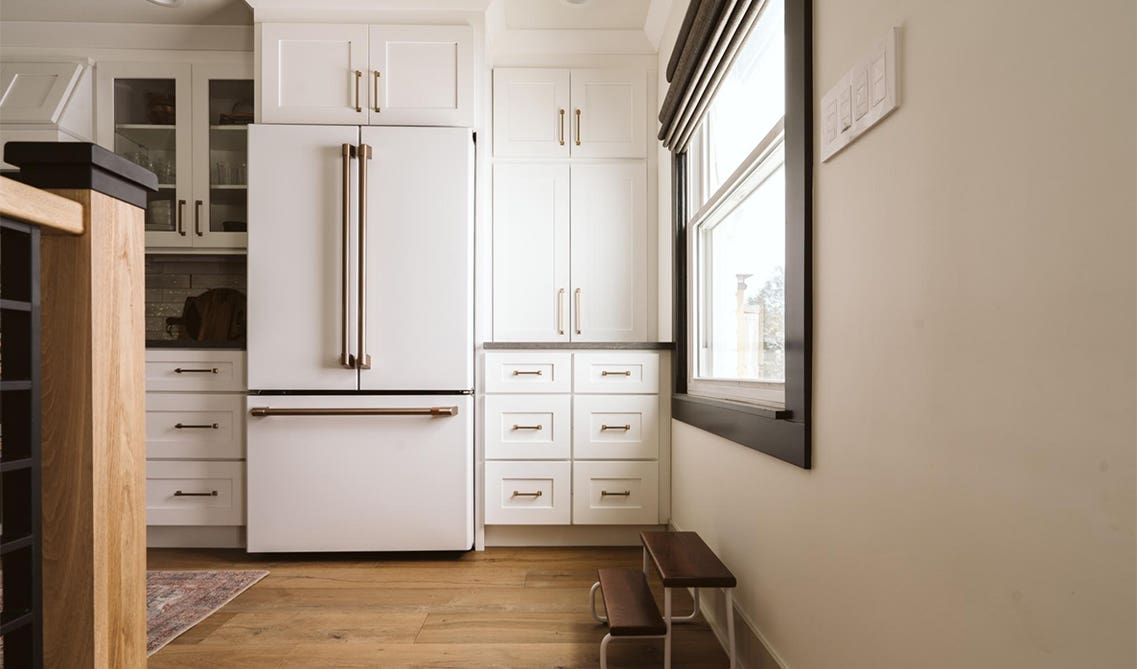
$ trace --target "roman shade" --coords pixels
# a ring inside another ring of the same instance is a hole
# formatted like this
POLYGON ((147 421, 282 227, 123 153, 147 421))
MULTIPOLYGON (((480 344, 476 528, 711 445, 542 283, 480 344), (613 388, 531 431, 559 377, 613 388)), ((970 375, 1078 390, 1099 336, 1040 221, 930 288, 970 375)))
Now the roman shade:
POLYGON ((691 0, 666 70, 669 86, 659 113, 661 126, 658 136, 664 147, 679 153, 685 149, 693 132, 698 126, 724 77, 757 19, 764 4, 764 0, 691 0))

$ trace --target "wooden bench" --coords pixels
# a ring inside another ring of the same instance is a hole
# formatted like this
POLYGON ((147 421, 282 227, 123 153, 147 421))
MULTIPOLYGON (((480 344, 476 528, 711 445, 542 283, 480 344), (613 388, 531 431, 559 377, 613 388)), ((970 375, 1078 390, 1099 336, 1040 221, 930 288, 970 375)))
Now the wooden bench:
POLYGON ((590 595, 594 617, 608 624, 609 633, 602 639, 600 653, 600 669, 607 669, 606 648, 613 638, 666 638, 668 628, 656 605, 644 572, 635 569, 615 568, 600 568, 598 572, 599 580, 593 587, 590 595), (607 616, 602 618, 595 613, 595 592, 599 588, 603 595, 607 616))

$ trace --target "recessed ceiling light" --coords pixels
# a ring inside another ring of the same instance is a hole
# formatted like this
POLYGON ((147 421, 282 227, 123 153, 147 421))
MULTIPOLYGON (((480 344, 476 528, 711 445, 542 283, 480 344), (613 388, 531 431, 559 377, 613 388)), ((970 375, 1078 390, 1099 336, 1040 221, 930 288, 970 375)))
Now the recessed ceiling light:
POLYGON ((160 6, 170 8, 176 7, 182 4, 182 0, 147 0, 151 3, 160 6))

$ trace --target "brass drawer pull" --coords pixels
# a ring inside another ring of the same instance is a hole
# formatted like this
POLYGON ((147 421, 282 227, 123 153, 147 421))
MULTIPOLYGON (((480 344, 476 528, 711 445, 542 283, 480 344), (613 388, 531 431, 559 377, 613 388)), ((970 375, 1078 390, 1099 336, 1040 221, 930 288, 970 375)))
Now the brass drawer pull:
POLYGON ((629 424, 619 425, 611 425, 603 424, 601 427, 601 431, 615 430, 628 431, 632 428, 629 424))
POLYGON ((532 430, 539 431, 543 429, 543 426, 539 424, 537 425, 519 425, 515 424, 512 426, 512 430, 532 430))
POLYGON ((176 374, 191 373, 207 373, 218 374, 219 372, 218 368, 180 368, 180 367, 173 370, 176 374))
POLYGON ((175 429, 211 429, 215 430, 219 429, 219 423, 205 424, 188 424, 178 423, 174 425, 175 429))
POLYGON ((602 490, 601 497, 612 496, 629 497, 631 493, 628 489, 621 492, 610 492, 606 490, 602 490))
POLYGON ((527 375, 531 375, 540 376, 544 373, 540 370, 513 370, 512 375, 514 376, 527 375))
POLYGON ((542 491, 530 492, 522 492, 515 490, 512 493, 512 497, 530 497, 537 498, 543 496, 542 491))
POLYGON ((604 370, 601 373, 602 376, 624 376, 631 377, 631 370, 618 371, 614 371, 604 370))
POLYGON ((362 112, 362 108, 360 102, 360 84, 362 73, 360 70, 354 70, 355 84, 355 111, 358 113, 362 112))
POLYGON ((210 492, 190 493, 184 492, 180 490, 176 490, 174 494, 175 497, 214 497, 218 496, 218 491, 214 490, 210 492))
POLYGON ((559 118, 560 122, 559 129, 559 145, 564 147, 565 143, 565 138, 564 134, 565 124, 565 109, 559 109, 559 118))

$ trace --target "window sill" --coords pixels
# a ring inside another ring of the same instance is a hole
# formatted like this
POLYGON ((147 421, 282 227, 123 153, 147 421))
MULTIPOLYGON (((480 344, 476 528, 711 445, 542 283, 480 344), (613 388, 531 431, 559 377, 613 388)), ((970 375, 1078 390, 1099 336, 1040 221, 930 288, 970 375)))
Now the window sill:
POLYGON ((810 469, 809 429, 805 423, 793 421, 792 411, 677 393, 672 395, 672 415, 675 419, 747 447, 767 454, 802 468, 810 469))

